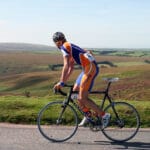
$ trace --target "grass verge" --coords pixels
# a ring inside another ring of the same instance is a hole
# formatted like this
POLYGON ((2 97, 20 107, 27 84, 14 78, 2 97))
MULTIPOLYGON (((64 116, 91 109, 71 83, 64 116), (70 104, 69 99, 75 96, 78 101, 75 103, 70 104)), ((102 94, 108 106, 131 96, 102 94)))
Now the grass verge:
MULTIPOLYGON (((36 124, 37 118, 38 113, 43 106, 49 102, 59 98, 58 96, 54 97, 32 97, 29 98, 21 96, 1 96, 0 99, 0 122, 5 122, 21 124, 36 124)), ((148 101, 126 101, 133 105, 138 111, 140 115, 141 119, 141 127, 150 127, 150 102, 148 101)), ((98 103, 98 100, 97 101, 98 103)), ((81 119, 81 116, 80 117, 81 119)))

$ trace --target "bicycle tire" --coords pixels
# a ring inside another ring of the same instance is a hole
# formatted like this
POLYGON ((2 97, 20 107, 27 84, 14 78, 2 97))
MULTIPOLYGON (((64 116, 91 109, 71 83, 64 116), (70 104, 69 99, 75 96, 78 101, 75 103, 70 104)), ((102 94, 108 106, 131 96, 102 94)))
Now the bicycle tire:
POLYGON ((55 102, 51 102, 49 103, 40 110, 42 111, 39 112, 37 120, 38 128, 41 134, 47 139, 53 142, 63 142, 69 139, 76 133, 78 126, 78 118, 77 114, 75 110, 72 106, 68 104, 63 104, 65 103, 61 101, 57 101, 55 102), (66 130, 66 126, 67 124, 67 128, 66 130))
POLYGON ((111 114, 111 118, 109 123, 107 127, 102 130, 102 133, 110 140, 117 142, 124 142, 129 140, 133 138, 137 133, 140 127, 140 117, 137 111, 131 104, 124 102, 115 102, 107 106, 104 110, 106 112, 111 114), (121 120, 118 120, 112 108, 113 107, 114 107, 120 119, 121 120))

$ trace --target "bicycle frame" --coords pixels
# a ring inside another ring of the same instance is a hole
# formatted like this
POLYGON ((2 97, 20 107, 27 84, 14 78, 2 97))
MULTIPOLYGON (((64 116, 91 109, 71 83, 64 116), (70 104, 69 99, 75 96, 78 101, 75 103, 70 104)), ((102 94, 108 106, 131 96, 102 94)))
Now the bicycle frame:
MULTIPOLYGON (((116 117, 120 122, 120 118, 118 114, 115 109, 114 104, 115 106, 115 102, 113 102, 111 96, 110 98, 109 92, 110 86, 112 82, 108 82, 106 89, 103 91, 92 91, 88 94, 99 94, 104 95, 104 96, 101 103, 99 107, 100 107, 101 110, 105 111, 104 108, 105 102, 107 98, 109 102, 116 117)), ((77 103, 73 100, 71 98, 71 94, 78 93, 77 91, 73 91, 73 86, 71 85, 65 85, 66 87, 70 87, 70 91, 68 92, 68 96, 67 94, 61 91, 60 92, 61 94, 66 96, 67 95, 67 98, 68 99, 64 100, 64 109, 62 111, 60 116, 62 115, 65 110, 65 109, 67 106, 67 104, 68 106, 70 101, 76 109, 78 109, 79 112, 84 116, 86 116, 84 112, 83 113, 82 108, 81 110, 78 104, 77 106, 77 103)), ((93 121, 91 120, 88 121, 92 124, 93 124, 93 121)))
MULTIPOLYGON (((109 89, 112 82, 108 82, 108 84, 105 90, 103 91, 92 91, 88 94, 99 94, 104 95, 104 96, 100 105, 100 108, 103 110, 106 99, 108 99, 109 103, 112 104, 113 111, 114 111, 117 117, 118 117, 118 116, 113 106, 112 98, 110 97, 109 93, 109 89)), ((65 93, 61 91, 61 92, 59 91, 61 94, 66 96, 67 94, 67 99, 65 99, 64 104, 67 105, 71 102, 79 111, 81 113, 84 115, 84 113, 80 108, 75 102, 75 101, 71 99, 71 95, 77 93, 75 94, 79 93, 77 91, 73 91, 73 86, 71 85, 65 85, 65 87, 70 87, 70 92, 69 90, 68 94, 65 93)))

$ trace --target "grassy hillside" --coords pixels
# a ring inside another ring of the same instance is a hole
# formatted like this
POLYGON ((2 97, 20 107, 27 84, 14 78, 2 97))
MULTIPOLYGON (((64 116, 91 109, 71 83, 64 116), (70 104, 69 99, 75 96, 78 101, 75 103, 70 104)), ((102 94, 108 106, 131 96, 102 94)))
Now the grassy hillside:
MULTIPOLYGON (((17 123, 35 123, 37 113, 42 106, 48 102, 56 98, 52 92, 52 88, 55 82, 59 81, 59 79, 61 72, 60 67, 52 71, 49 66, 63 63, 61 54, 57 51, 56 53, 50 53, 46 51, 42 53, 37 52, 39 51, 25 52, 20 51, 10 52, 6 52, 2 51, 4 52, 0 52, 0 109, 2 113, 0 115, 0 121, 14 122, 17 123), (12 115, 12 111, 14 112, 12 115)), ((149 55, 139 56, 138 54, 134 56, 119 56, 102 55, 98 53, 95 53, 96 60, 99 62, 106 62, 100 65, 100 74, 96 79, 94 89, 99 90, 106 88, 106 83, 101 79, 104 77, 119 77, 120 81, 112 84, 111 91, 111 95, 117 100, 125 100, 129 102, 134 104, 141 112, 142 118, 144 122, 144 126, 149 126, 146 124, 150 124, 147 119, 150 115, 150 79, 149 81, 150 73, 150 65, 149 63, 150 59, 149 55), (112 67, 109 63, 115 64, 112 67)), ((74 82, 81 70, 77 68, 72 75, 69 81, 70 83, 74 83, 74 82)), ((94 100, 98 101, 102 97, 98 96, 94 96, 94 100)))
MULTIPOLYGON (((48 92, 49 87, 59 80, 59 77, 61 73, 59 68, 54 71, 51 70, 50 65, 62 64, 62 57, 60 53, 44 53, 20 52, 1 52, 0 55, 0 94, 3 95, 8 93, 24 95, 25 91, 29 91, 33 95, 37 95, 42 96, 47 95, 47 90, 48 92)), ((113 56, 107 56, 95 55, 97 62, 108 62, 105 64, 100 64, 100 73, 96 80, 95 85, 95 89, 100 89, 105 87, 105 85, 102 81, 102 77, 114 77, 116 76, 120 78, 119 82, 114 84, 112 89, 112 93, 116 92, 116 96, 119 98, 139 100, 149 100, 150 94, 149 90, 150 80, 149 82, 150 70, 149 63, 145 62, 145 60, 149 60, 149 57, 145 56, 141 57, 113 56), (111 67, 108 63, 109 62, 113 63, 115 67, 111 67)), ((71 77, 70 82, 74 82, 81 70, 77 69, 71 77)))

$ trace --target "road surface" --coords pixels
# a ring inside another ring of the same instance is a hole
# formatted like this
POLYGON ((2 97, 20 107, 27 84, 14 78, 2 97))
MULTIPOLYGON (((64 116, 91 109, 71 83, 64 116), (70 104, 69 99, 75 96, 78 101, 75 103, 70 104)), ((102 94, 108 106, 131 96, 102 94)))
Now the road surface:
POLYGON ((0 124, 0 150, 121 150, 125 149, 134 150, 150 150, 150 129, 140 129, 140 132, 131 140, 127 142, 123 143, 116 143, 112 142, 105 138, 103 134, 100 132, 92 132, 87 128, 79 128, 79 129, 75 135, 69 140, 63 143, 54 143, 50 142, 41 135, 36 126, 19 125, 5 124, 0 124))

